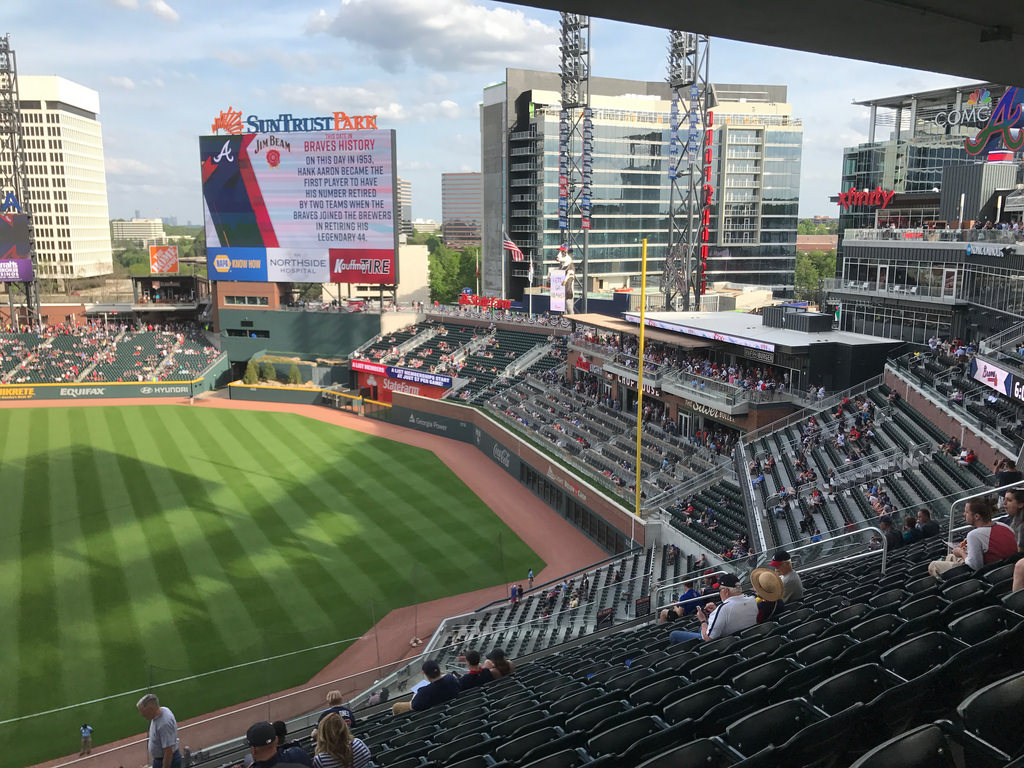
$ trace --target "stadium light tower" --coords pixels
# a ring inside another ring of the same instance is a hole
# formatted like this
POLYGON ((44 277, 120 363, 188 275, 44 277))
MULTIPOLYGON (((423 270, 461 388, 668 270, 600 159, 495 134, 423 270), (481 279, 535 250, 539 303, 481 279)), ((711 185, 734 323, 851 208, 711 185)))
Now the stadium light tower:
POLYGON ((690 310, 692 292, 693 306, 697 310, 706 285, 705 276, 710 224, 710 207, 713 191, 710 181, 713 137, 712 95, 709 82, 709 36, 674 30, 669 33, 668 83, 672 91, 669 167, 670 185, 669 234, 662 279, 666 310, 690 310))
MULTIPOLYGON (((33 281, 23 283, 26 294, 26 301, 30 324, 37 327, 41 324, 41 314, 37 281, 34 276, 38 273, 31 206, 25 179, 27 172, 25 167, 24 140, 17 80, 16 58, 8 34, 0 38, 0 201, 6 200, 8 193, 12 193, 26 215, 29 253, 32 263, 33 281)), ((16 325, 12 303, 12 325, 16 325)))
POLYGON ((590 72, 590 17, 563 12, 561 16, 560 43, 561 107, 559 129, 559 180, 558 217, 560 233, 559 267, 566 270, 566 305, 572 312, 576 307, 576 295, 580 297, 579 310, 587 312, 588 249, 591 207, 593 137, 589 82, 590 72), (576 278, 575 264, 578 259, 583 279, 576 278))

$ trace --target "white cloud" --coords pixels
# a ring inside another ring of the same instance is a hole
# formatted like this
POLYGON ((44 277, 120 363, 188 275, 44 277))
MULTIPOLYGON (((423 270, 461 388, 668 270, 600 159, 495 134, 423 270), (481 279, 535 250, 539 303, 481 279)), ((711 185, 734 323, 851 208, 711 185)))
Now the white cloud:
POLYGON ((382 128, 394 123, 423 122, 436 119, 458 119, 461 115, 461 108, 454 100, 445 99, 438 102, 426 101, 413 104, 403 103, 389 86, 381 85, 374 87, 348 86, 283 86, 280 93, 284 100, 299 107, 304 107, 321 114, 343 111, 351 115, 374 114, 378 116, 378 125, 382 128))
POLYGON ((136 86, 134 82, 131 78, 124 76, 113 76, 108 79, 112 85, 118 88, 126 90, 134 90, 136 86))
POLYGON ((131 158, 123 158, 107 156, 105 159, 105 164, 106 172, 111 175, 148 175, 157 172, 153 168, 141 161, 131 158))
POLYGON ((151 13, 165 20, 175 22, 179 20, 179 14, 164 0, 148 0, 147 8, 151 13))
POLYGON ((529 18, 521 11, 502 8, 490 9, 467 0, 343 0, 335 15, 322 10, 309 22, 309 32, 326 34, 345 39, 357 46, 370 50, 379 66, 390 72, 400 71, 411 65, 439 71, 465 71, 521 66, 541 69, 555 67, 558 58, 556 29, 538 20, 529 18))
POLYGON ((111 3, 116 6, 128 9, 133 9, 137 8, 138 4, 138 0, 110 0, 111 3))

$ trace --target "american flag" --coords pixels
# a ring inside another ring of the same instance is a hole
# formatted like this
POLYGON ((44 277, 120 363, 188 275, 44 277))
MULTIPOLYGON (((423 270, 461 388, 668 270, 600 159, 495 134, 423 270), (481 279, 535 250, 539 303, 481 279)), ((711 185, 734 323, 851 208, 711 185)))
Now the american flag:
POLYGON ((503 233, 503 249, 511 251, 513 261, 521 262, 525 260, 525 256, 521 250, 510 238, 507 233, 503 233))

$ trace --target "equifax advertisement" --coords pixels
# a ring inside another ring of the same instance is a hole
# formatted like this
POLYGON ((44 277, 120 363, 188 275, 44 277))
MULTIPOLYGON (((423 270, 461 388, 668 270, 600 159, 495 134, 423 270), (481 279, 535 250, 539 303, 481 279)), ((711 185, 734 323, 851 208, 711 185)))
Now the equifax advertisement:
POLYGON ((292 282, 342 282, 396 284, 396 264, 394 131, 388 130, 261 133, 200 137, 203 196, 211 279, 224 280, 292 282), (227 259, 215 262, 217 254, 227 259))

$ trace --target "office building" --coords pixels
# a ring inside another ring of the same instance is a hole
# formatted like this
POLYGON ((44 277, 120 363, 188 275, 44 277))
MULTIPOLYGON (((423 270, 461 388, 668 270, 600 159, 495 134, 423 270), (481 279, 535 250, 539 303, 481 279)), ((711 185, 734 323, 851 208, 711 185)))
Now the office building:
POLYGON ((444 243, 448 248, 459 250, 469 247, 479 247, 481 244, 483 216, 482 177, 480 173, 444 173, 441 178, 442 186, 442 235, 444 243))
POLYGON ((165 243, 164 222, 160 219, 146 219, 134 218, 130 220, 115 220, 111 222, 112 238, 114 242, 129 242, 138 246, 157 245, 165 243))
MULTIPOLYGON (((767 285, 784 294, 792 291, 795 263, 802 133, 801 121, 793 117, 785 86, 716 84, 711 87, 714 116, 712 183, 714 188, 707 281, 767 285)), ((658 285, 667 248, 670 188, 669 153, 671 94, 666 83, 590 78, 590 98, 594 124, 592 222, 588 246, 589 291, 639 286, 641 239, 648 239, 648 284, 658 285)), ((562 235, 557 222, 560 82, 558 74, 509 68, 504 82, 485 89, 480 113, 484 214, 482 258, 482 291, 486 295, 520 298, 526 283, 527 265, 511 262, 501 243, 505 230, 543 277, 553 266, 562 235)))
MULTIPOLYGON (((24 179, 25 193, 33 218, 39 277, 63 279, 100 276, 112 273, 111 243, 101 125, 98 120, 99 100, 97 92, 58 76, 22 76, 18 80, 27 175, 24 179)), ((0 153, 0 163, 8 165, 13 161, 8 152, 0 153)))
POLYGON ((413 235, 412 212, 412 201, 411 182, 399 177, 397 179, 397 195, 399 210, 399 234, 409 236, 413 235))

